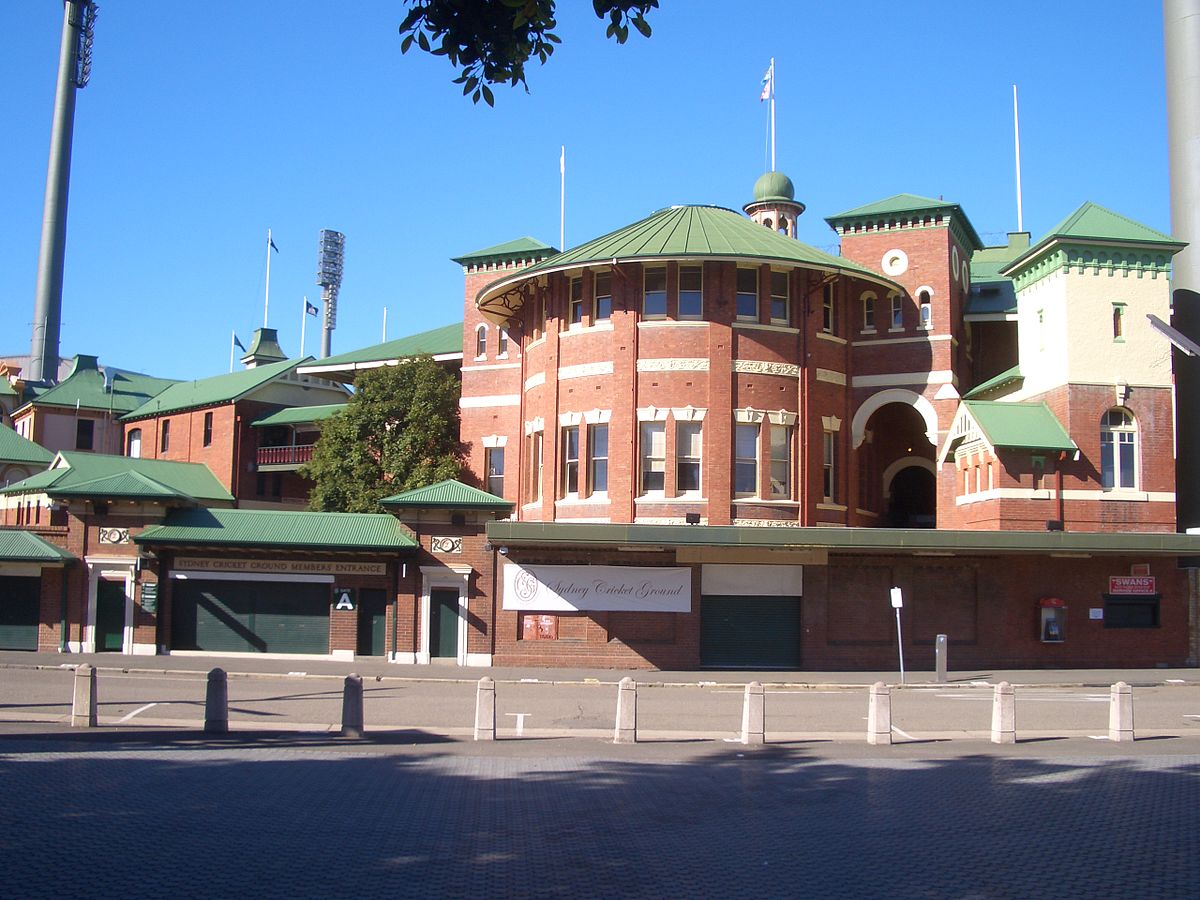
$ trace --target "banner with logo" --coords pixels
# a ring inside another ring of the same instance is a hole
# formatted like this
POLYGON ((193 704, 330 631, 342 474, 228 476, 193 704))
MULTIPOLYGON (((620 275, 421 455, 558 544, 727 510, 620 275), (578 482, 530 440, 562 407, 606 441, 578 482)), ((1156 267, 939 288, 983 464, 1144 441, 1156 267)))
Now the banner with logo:
POLYGON ((685 612, 691 611, 691 569, 674 567, 574 566, 524 566, 508 562, 504 567, 504 591, 502 608, 506 610, 548 612, 601 611, 685 612))

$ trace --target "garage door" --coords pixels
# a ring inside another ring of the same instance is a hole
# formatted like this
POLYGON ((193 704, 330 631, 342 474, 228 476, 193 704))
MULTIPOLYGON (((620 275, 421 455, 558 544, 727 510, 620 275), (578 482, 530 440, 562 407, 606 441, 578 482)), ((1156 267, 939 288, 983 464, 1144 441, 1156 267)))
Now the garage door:
POLYGON ((172 649, 221 652, 307 653, 324 654, 329 653, 330 586, 324 583, 207 581, 190 579, 176 581, 173 586, 173 604, 171 622, 172 649))
POLYGON ((702 666, 724 668, 800 668, 801 602, 799 597, 705 596, 701 600, 701 618, 700 653, 702 666))
POLYGON ((11 650, 37 650, 40 597, 40 577, 0 576, 0 649, 11 650))

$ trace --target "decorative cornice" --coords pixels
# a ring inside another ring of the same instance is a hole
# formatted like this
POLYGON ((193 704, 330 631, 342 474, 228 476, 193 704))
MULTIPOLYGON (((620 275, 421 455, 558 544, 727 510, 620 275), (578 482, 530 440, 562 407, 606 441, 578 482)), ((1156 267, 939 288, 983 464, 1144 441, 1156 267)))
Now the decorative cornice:
POLYGON ((1069 273, 1098 275, 1102 273, 1112 276, 1119 272, 1126 278, 1132 273, 1141 278, 1148 274, 1153 280, 1160 275, 1169 276, 1171 268, 1171 255, 1161 252, 1148 252, 1143 249, 1110 246, 1054 243, 1042 254, 1012 273, 1015 290, 1021 291, 1061 269, 1069 273))
POLYGON ((705 372, 709 370, 709 360, 705 358, 647 358, 637 360, 637 372, 688 371, 705 372))
POLYGON ((733 361, 732 368, 735 373, 758 374, 773 375, 798 379, 800 370, 797 365, 757 360, 747 360, 737 359, 733 361))

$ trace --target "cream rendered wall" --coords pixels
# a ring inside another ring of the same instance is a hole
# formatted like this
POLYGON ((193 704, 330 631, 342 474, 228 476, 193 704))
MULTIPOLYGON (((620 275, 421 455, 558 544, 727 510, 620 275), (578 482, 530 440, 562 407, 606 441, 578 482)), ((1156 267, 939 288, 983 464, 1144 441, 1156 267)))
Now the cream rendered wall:
POLYGON ((1038 394, 1067 383, 1119 384, 1166 387, 1172 384, 1170 343, 1151 328, 1146 317, 1151 312, 1165 321, 1169 320, 1170 286, 1166 276, 1097 273, 1060 270, 1018 292, 1018 345, 1023 384, 1013 400, 1038 394), (1113 303, 1125 303, 1122 340, 1113 340, 1113 303), (1038 311, 1043 312, 1045 335, 1038 336, 1038 311))

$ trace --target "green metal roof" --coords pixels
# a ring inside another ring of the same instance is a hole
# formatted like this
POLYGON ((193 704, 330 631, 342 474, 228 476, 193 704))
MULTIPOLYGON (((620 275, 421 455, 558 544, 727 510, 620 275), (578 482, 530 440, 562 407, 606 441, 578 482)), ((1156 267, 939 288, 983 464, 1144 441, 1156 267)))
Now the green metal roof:
POLYGON ((129 413, 178 382, 167 379, 156 378, 108 367, 103 373, 97 366, 97 358, 93 356, 76 356, 73 371, 58 384, 40 392, 32 401, 37 406, 51 406, 97 410, 111 410, 116 413, 129 413))
POLYGON ((0 562, 22 562, 52 564, 59 564, 75 560, 73 555, 30 532, 16 529, 0 528, 0 562))
POLYGON ((286 426, 315 423, 326 419, 346 408, 346 403, 303 407, 295 407, 285 408, 259 417, 251 423, 252 427, 286 426))
POLYGON ((27 463, 47 465, 53 460, 54 454, 50 451, 16 433, 13 429, 0 423, 0 462, 13 463, 27 463))
POLYGON ((1092 202, 1088 201, 1055 226, 1032 247, 1000 271, 1005 274, 1010 274, 1037 258, 1054 243, 1091 244, 1129 244, 1141 246, 1153 246, 1172 254, 1185 247, 1186 243, 1141 224, 1092 202))
POLYGON ((862 277, 891 288, 901 289, 898 285, 880 274, 841 257, 832 255, 766 228, 731 210, 712 206, 676 206, 656 212, 646 218, 507 276, 486 286, 476 297, 477 308, 500 321, 506 320, 523 304, 523 298, 513 287, 539 275, 592 265, 605 265, 617 262, 647 262, 713 258, 742 260, 810 267, 862 277))
POLYGON ((999 274, 1008 264, 1028 250, 1030 246, 1030 234, 1026 232, 1014 232, 1008 234, 1008 243, 1003 246, 988 246, 973 251, 970 262, 971 281, 986 282, 1001 280, 1008 280, 999 274))
POLYGON ((175 412, 233 402, 259 388, 275 378, 283 376, 312 357, 307 357, 303 360, 284 360, 231 373, 188 382, 180 382, 173 384, 161 393, 123 417, 121 421, 128 422, 175 412))
POLYGON ((452 261, 463 265, 476 264, 484 264, 495 261, 514 259, 526 259, 559 253, 558 249, 527 236, 455 257, 452 261))
POLYGON ((232 502, 233 498, 204 464, 139 458, 64 450, 55 458, 51 468, 0 490, 0 494, 45 494, 51 497, 67 498, 126 499, 151 501, 206 502, 232 502))
POLYGON ((463 325, 461 321, 449 325, 353 351, 305 363, 299 370, 303 373, 320 374, 328 377, 341 375, 352 381, 354 371, 390 364, 422 355, 430 355, 436 360, 461 359, 463 350, 463 325))
POLYGON ((1078 448, 1067 432, 1045 403, 963 400, 962 405, 978 426, 991 446, 1018 449, 1037 449, 1070 451, 1078 448))
POLYGON ((17 396, 17 392, 15 389, 6 377, 0 377, 0 395, 7 396, 17 396))
POLYGON ((763 174, 756 182, 753 191, 754 198, 753 203, 776 201, 794 202, 795 194, 794 185, 790 178, 783 173, 774 171, 763 174))
POLYGON ((1023 378, 1019 364, 1007 370, 980 384, 964 395, 962 399, 967 400, 976 398, 1005 386, 1022 382, 1023 378))
POLYGON ((436 484, 403 492, 380 500, 381 505, 389 507, 404 507, 484 509, 509 510, 514 504, 494 495, 454 480, 446 480, 436 484))
POLYGON ((874 221, 886 216, 892 216, 904 213, 953 213, 957 221, 964 226, 967 242, 971 244, 973 249, 983 248, 982 241, 959 204, 906 193, 901 193, 878 201, 854 208, 832 216, 826 217, 825 221, 836 230, 838 225, 867 220, 874 221))
POLYGON ((161 525, 150 528, 134 538, 138 544, 188 546, 266 547, 344 551, 405 551, 419 546, 393 515, 385 514, 343 513, 229 509, 172 510, 161 525))
POLYGON ((502 520, 487 523, 487 536, 492 545, 572 548, 591 547, 617 548, 625 546, 674 548, 679 547, 727 547, 791 550, 823 549, 843 553, 948 553, 984 555, 1019 553, 1072 553, 1171 556, 1200 554, 1200 535, 1169 533, 1134 533, 983 531, 916 529, 802 527, 774 528, 747 526, 683 526, 537 523, 502 520))

